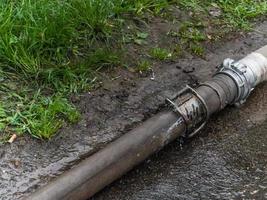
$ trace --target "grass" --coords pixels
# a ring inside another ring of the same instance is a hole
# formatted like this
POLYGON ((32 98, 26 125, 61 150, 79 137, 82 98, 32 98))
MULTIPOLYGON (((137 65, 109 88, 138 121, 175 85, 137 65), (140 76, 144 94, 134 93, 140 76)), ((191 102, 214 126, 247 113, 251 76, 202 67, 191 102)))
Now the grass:
POLYGON ((72 123, 76 122, 79 118, 79 114, 73 106, 64 97, 58 96, 48 97, 40 96, 39 92, 36 92, 31 100, 28 96, 20 96, 16 94, 12 94, 7 98, 12 102, 16 102, 16 106, 12 103, 0 106, 0 114, 1 118, 0 123, 0 130, 5 132, 7 134, 11 134, 15 132, 19 134, 26 132, 30 133, 33 136, 38 138, 47 139, 54 135, 63 125, 63 120, 66 120, 72 123))
POLYGON ((192 54, 199 56, 203 56, 204 52, 204 49, 200 43, 206 41, 207 37, 204 31, 205 26, 201 23, 203 22, 195 21, 194 22, 186 21, 182 23, 180 28, 178 32, 171 32, 168 34, 175 37, 179 37, 180 41, 180 42, 179 46, 183 46, 183 47, 188 49, 192 54))
MULTIPOLYGON (((98 71, 105 68, 120 65, 119 51, 114 50, 112 45, 115 35, 115 43, 120 40, 115 30, 121 26, 123 13, 130 13, 138 15, 146 11, 158 13, 163 5, 167 5, 166 1, 159 0, 155 1, 148 0, 144 1, 102 0, 57 0, 53 1, 39 0, 21 0, 17 1, 7 0, 2 0, 0 6, 0 76, 6 88, 1 88, 4 95, 1 101, 0 131, 2 135, 14 133, 28 133, 38 138, 50 138, 62 127, 65 121, 75 121, 78 111, 67 99, 69 94, 90 89, 98 71), (21 84, 13 84, 17 81, 21 84)), ((144 40, 147 35, 139 32, 136 40, 144 40)))
POLYGON ((151 62, 150 62, 147 60, 141 60, 143 61, 139 61, 138 65, 137 63, 136 71, 138 71, 140 73, 147 72, 152 69, 152 65, 151 62))
POLYGON ((182 22, 182 24, 178 31, 170 31, 169 35, 173 37, 178 37, 180 41, 177 46, 182 46, 193 54, 197 56, 203 56, 205 53, 202 43, 211 40, 217 40, 225 36, 226 34, 240 30, 247 31, 251 30, 252 25, 251 22, 254 19, 266 15, 267 11, 267 2, 263 0, 256 1, 248 0, 206 0, 202 1, 198 0, 174 0, 170 3, 180 6, 180 9, 186 10, 191 14, 187 21, 182 22))
POLYGON ((267 2, 259 0, 261 1, 242 0, 240 1, 236 0, 232 1, 226 0, 222 0, 218 2, 218 4, 214 3, 213 6, 219 6, 225 14, 224 15, 225 19, 226 17, 226 22, 229 22, 232 26, 241 28, 245 29, 249 29, 251 28, 249 20, 254 18, 258 16, 265 15, 267 11, 267 2))
POLYGON ((27 76, 35 77, 44 69, 68 65, 70 61, 70 58, 82 54, 82 49, 90 45, 96 37, 107 39, 113 24, 108 20, 114 12, 115 2, 107 0, 101 1, 86 1, 78 0, 66 1, 58 0, 54 1, 38 0, 25 0, 14 3, 13 1, 7 1, 1 5, 0 10, 1 15, 0 20, 1 28, 0 47, 0 58, 2 65, 14 69, 19 70, 27 76))
MULTIPOLYGON (((218 36, 217 27, 227 31, 238 29, 250 30, 250 20, 267 13, 267 2, 262 0, 257 1, 245 0, 206 0, 202 1, 198 0, 52 0, 0 0, 0 140, 6 138, 14 132, 20 134, 28 133, 37 138, 47 139, 55 135, 64 124, 78 122, 79 116, 77 108, 68 101, 68 95, 90 90, 101 70, 112 67, 127 65, 123 59, 124 47, 129 42, 140 47, 147 45, 150 36, 147 30, 138 29, 132 34, 125 36, 125 30, 129 21, 138 19, 146 24, 155 16, 160 17, 162 13, 167 12, 170 6, 179 6, 185 13, 192 12, 187 21, 177 30, 169 32, 170 37, 176 37, 180 40, 175 46, 177 54, 186 49, 193 54, 200 56, 204 54, 204 49, 202 43, 208 40, 207 34, 211 34, 213 38, 218 36), (220 16, 210 17, 210 9, 216 9, 220 11, 220 16), (208 26, 214 26, 214 33, 207 33, 208 26)), ((159 45, 154 43, 148 53, 150 58, 163 61, 169 59, 172 55, 171 51, 164 48, 154 47, 159 45)), ((148 71, 151 67, 151 63, 142 58, 137 64, 137 71, 148 71)))
POLYGON ((156 48, 152 48, 150 51, 150 56, 153 58, 160 60, 166 60, 172 57, 172 53, 166 49, 157 47, 156 48))
POLYGON ((166 8, 169 4, 168 0, 129 0, 127 1, 127 0, 122 2, 127 5, 128 9, 128 11, 132 11, 138 15, 141 15, 147 12, 151 12, 155 14, 159 14, 162 10, 162 9, 166 8))
POLYGON ((213 16, 207 21, 213 21, 214 24, 223 25, 228 28, 233 29, 239 28, 249 30, 251 26, 250 20, 263 15, 267 14, 267 2, 264 0, 253 1, 253 0, 207 0, 203 1, 197 0, 174 0, 173 3, 177 3, 182 8, 192 11, 197 19, 201 19, 206 18, 211 15, 210 12, 211 9, 216 9, 220 12, 219 16, 213 16))

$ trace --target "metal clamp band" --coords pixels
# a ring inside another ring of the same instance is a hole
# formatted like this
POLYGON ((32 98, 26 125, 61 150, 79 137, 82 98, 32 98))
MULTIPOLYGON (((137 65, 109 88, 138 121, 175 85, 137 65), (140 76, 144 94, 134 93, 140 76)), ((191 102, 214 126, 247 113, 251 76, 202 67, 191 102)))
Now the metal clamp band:
POLYGON ((206 123, 207 120, 209 116, 207 106, 205 102, 199 94, 194 89, 187 85, 179 94, 175 95, 173 99, 166 99, 169 104, 174 108, 174 112, 180 113, 178 114, 182 116, 182 117, 186 125, 186 137, 191 137, 197 133, 206 123))

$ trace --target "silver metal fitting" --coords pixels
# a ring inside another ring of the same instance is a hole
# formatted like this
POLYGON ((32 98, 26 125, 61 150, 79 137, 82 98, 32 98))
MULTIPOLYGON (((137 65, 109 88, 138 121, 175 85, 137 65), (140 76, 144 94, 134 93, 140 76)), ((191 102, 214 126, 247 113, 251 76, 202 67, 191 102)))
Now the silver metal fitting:
POLYGON ((258 84, 263 81, 267 79, 267 61, 266 57, 259 53, 254 52, 250 54, 244 58, 238 61, 234 61, 234 60, 229 58, 225 59, 222 65, 222 66, 217 73, 225 74, 229 76, 233 79, 236 84, 238 91, 238 93, 234 102, 234 104, 239 105, 245 102, 247 98, 255 87, 258 84))
POLYGON ((256 80, 252 70, 242 63, 234 61, 234 60, 228 58, 226 59, 225 59, 222 65, 222 66, 216 74, 225 74, 231 77, 234 81, 238 89, 238 92, 236 97, 233 103, 238 105, 244 103, 252 90, 254 89, 256 80))
POLYGON ((235 61, 232 59, 225 59, 221 67, 211 80, 205 82, 199 85, 196 90, 188 86, 187 86, 173 98, 167 100, 174 110, 176 112, 182 117, 187 129, 185 135, 187 137, 191 137, 197 133, 206 123, 210 115, 222 109, 229 104, 239 105, 244 103, 251 92, 257 84, 267 79, 267 58, 259 53, 255 52, 250 54, 241 60, 235 61))
POLYGON ((167 102, 173 107, 175 112, 178 112, 182 117, 186 125, 187 129, 185 135, 187 137, 191 137, 197 133, 206 124, 208 117, 208 111, 207 106, 204 100, 198 94, 194 89, 187 85, 185 88, 171 99, 167 99, 167 102))

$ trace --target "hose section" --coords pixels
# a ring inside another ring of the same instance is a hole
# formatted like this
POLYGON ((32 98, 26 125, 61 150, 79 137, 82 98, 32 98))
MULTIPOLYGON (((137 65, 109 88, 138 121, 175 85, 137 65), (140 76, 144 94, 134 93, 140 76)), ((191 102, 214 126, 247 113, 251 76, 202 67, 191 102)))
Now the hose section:
POLYGON ((187 130, 184 137, 192 137, 200 130, 207 121, 207 120, 212 114, 221 110, 228 105, 234 104, 237 105, 244 103, 256 85, 263 81, 267 80, 267 46, 266 46, 250 54, 239 61, 235 61, 231 59, 225 59, 218 71, 211 79, 201 84, 195 89, 188 86, 183 90, 174 98, 169 101, 174 108, 174 110, 181 114, 187 126, 187 130))
POLYGON ((267 79, 267 46, 266 46, 250 54, 239 61, 235 61, 231 59, 226 59, 216 74, 209 80, 201 84, 195 89, 188 86, 181 91, 173 99, 167 99, 173 110, 162 112, 149 119, 140 126, 127 133, 100 151, 85 160, 80 164, 29 197, 28 200, 85 200, 92 196, 101 189, 121 176, 155 152, 159 150, 179 136, 188 137, 192 137, 204 126, 208 119, 212 114, 221 110, 226 106, 230 104, 242 104, 247 98, 256 85, 267 79))
POLYGON ((181 117, 179 117, 176 113, 167 111, 160 113, 145 122, 140 126, 119 138, 100 151, 94 154, 60 177, 27 198, 29 200, 86 200, 104 187, 120 177, 135 166, 144 160, 149 156, 162 148, 167 144, 172 141, 185 131, 185 125, 181 117))

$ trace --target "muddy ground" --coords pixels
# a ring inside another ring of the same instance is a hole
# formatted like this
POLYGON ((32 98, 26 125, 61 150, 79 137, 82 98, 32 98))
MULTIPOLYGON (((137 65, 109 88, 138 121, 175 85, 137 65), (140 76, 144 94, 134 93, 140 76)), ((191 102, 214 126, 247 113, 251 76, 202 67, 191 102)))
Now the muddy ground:
MULTIPOLYGON (((98 90, 72 99, 78 105, 82 113, 82 120, 76 125, 64 127, 58 135, 49 141, 41 141, 26 137, 21 137, 12 144, 7 144, 0 147, 0 199, 10 200, 22 198, 48 182, 83 159, 123 134, 160 110, 164 104, 166 97, 171 96, 186 84, 204 80, 211 76, 216 70, 215 66, 221 63, 223 59, 229 57, 238 59, 267 43, 267 20, 255 26, 256 31, 243 36, 209 46, 205 58, 196 58, 188 55, 184 58, 171 63, 158 64, 154 69, 155 79, 151 80, 152 74, 145 76, 139 76, 126 70, 118 69, 114 74, 117 80, 108 81, 98 90)), ((258 199, 266 199, 267 177, 266 167, 267 163, 267 126, 265 120, 267 112, 267 85, 263 84, 256 90, 248 101, 240 108, 230 107, 214 117, 200 135, 185 145, 181 151, 175 143, 153 157, 121 179, 97 195, 92 199, 216 199, 229 199, 233 198, 258 199)))

